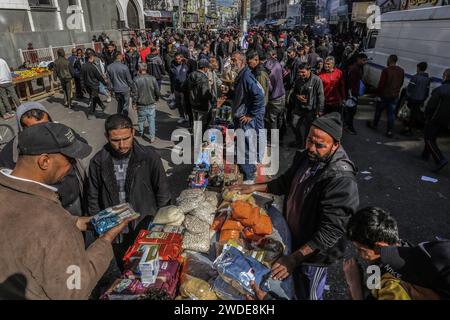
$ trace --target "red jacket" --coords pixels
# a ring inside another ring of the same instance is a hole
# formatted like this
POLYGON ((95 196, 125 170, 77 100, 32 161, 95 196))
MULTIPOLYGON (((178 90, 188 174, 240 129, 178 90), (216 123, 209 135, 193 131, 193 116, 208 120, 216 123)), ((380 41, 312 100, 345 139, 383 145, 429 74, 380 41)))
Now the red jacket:
POLYGON ((345 83, 343 74, 341 70, 336 67, 331 73, 326 71, 322 72, 319 76, 322 80, 323 84, 325 99, 325 105, 335 106, 340 104, 344 101, 346 96, 345 91, 345 83))
POLYGON ((146 62, 146 58, 151 52, 151 48, 149 47, 147 47, 142 50, 141 49, 140 56, 142 62, 146 62))

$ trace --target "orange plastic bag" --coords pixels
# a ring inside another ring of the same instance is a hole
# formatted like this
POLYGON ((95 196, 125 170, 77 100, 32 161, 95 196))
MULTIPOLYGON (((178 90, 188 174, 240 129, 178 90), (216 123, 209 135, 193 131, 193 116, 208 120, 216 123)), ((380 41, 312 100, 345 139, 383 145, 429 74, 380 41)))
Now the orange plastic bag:
POLYGON ((222 242, 226 242, 230 240, 236 240, 240 238, 240 231, 236 230, 222 230, 221 232, 219 241, 222 242))
POLYGON ((258 224, 260 219, 260 215, 259 210, 258 208, 252 208, 252 210, 248 218, 240 220, 241 223, 246 227, 252 227, 258 224))
POLYGON ((258 223, 253 226, 253 230, 256 234, 261 235, 268 235, 272 234, 273 228, 271 220, 269 216, 267 215, 261 215, 260 214, 258 223))
POLYGON ((226 220, 222 227, 222 230, 236 230, 240 232, 241 231, 245 228, 243 226, 239 221, 230 218, 226 220))
POLYGON ((211 227, 211 230, 218 232, 222 229, 225 222, 227 218, 227 214, 220 214, 215 218, 211 227))
POLYGON ((258 241, 264 237, 263 235, 259 235, 254 232, 254 229, 250 228, 245 228, 243 232, 244 237, 252 241, 258 241))
POLYGON ((240 220, 249 218, 250 215, 252 215, 253 209, 252 205, 244 201, 236 201, 231 204, 233 218, 240 220))

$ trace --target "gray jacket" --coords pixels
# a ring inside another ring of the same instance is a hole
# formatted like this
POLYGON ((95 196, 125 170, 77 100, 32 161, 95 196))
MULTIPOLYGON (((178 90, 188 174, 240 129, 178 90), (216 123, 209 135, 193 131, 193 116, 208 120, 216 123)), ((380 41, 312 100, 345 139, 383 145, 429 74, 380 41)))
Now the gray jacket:
POLYGON ((109 83, 109 87, 116 93, 128 93, 133 86, 133 81, 128 67, 120 62, 116 61, 107 67, 107 71, 109 83))
POLYGON ((133 97, 133 102, 140 106, 146 106, 155 104, 159 100, 160 96, 160 92, 158 84, 156 78, 150 75, 146 74, 147 75, 140 75, 135 78, 134 82, 136 91, 133 97))

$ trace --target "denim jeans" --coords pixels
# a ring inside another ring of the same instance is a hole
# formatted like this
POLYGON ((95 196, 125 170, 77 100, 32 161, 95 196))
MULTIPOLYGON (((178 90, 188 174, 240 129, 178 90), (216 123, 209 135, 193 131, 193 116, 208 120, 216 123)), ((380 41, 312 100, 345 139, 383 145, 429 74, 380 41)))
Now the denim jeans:
POLYGON ((151 139, 155 138, 155 134, 156 130, 155 125, 156 110, 156 106, 154 103, 153 105, 143 106, 138 106, 138 124, 139 132, 142 136, 144 133, 144 125, 146 120, 149 126, 149 133, 150 139, 151 139))
POLYGON ((128 116, 128 112, 130 101, 130 92, 127 92, 123 93, 115 93, 116 99, 118 103, 117 112, 118 114, 122 114, 126 116, 128 116))
POLYGON ((110 97, 110 94, 106 88, 106 86, 102 83, 100 81, 99 88, 99 93, 103 95, 108 97, 109 95, 110 97))
POLYGON ((393 130, 394 126, 395 118, 395 112, 397 103, 397 99, 395 98, 385 99, 387 98, 382 98, 380 102, 377 103, 376 108, 374 122, 374 124, 375 128, 378 124, 381 117, 382 112, 386 109, 387 111, 387 119, 388 123, 387 126, 387 130, 388 132, 393 130))
MULTIPOLYGON (((244 177, 244 181, 249 180, 254 180, 256 177, 256 163, 261 163, 264 156, 265 149, 267 141, 267 136, 263 132, 256 128, 256 139, 253 139, 250 133, 253 128, 247 125, 242 128, 245 131, 245 163, 239 165, 244 177)), ((238 148, 238 152, 244 152, 241 148, 238 148)), ((255 120, 253 118, 252 122, 255 120)))

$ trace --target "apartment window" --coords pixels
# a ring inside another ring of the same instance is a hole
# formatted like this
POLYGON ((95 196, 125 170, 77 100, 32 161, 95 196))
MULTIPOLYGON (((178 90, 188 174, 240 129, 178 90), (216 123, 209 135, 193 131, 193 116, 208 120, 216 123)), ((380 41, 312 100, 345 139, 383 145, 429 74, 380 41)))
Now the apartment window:
POLYGON ((69 6, 73 6, 78 5, 78 1, 76 0, 69 0, 69 6))
POLYGON ((38 8, 40 7, 49 8, 55 7, 54 6, 53 0, 28 0, 30 8, 38 8))

